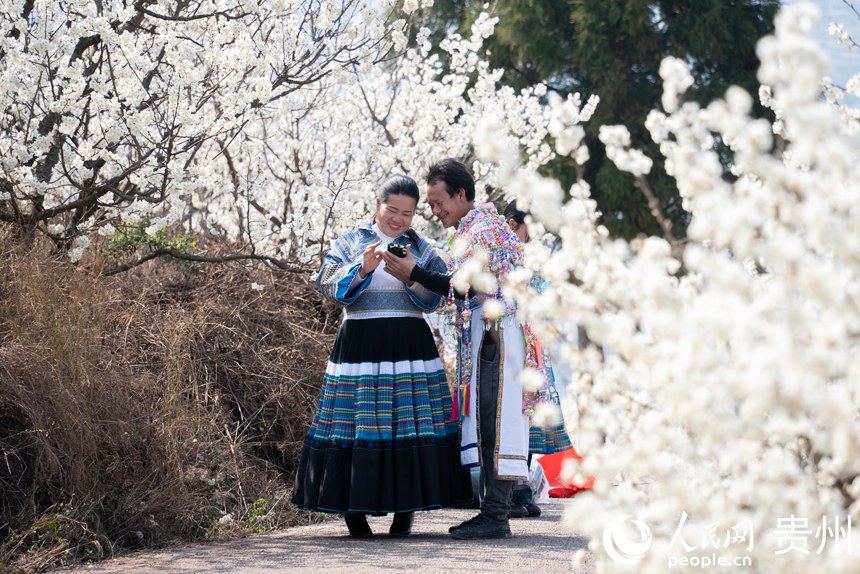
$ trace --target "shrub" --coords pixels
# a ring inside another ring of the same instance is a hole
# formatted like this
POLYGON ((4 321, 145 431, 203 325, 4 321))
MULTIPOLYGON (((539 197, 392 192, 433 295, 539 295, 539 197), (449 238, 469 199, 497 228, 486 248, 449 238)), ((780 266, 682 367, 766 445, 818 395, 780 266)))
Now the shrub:
POLYGON ((7 540, 0 551, 0 564, 14 571, 37 572, 58 565, 108 556, 135 548, 162 545, 178 539, 209 538, 284 526, 300 519, 287 502, 296 458, 313 409, 336 323, 332 308, 323 306, 307 274, 286 274, 240 266, 200 266, 172 260, 154 261, 117 277, 101 278, 47 256, 50 247, 38 241, 24 248, 13 241, 8 229, 0 228, 0 329, 0 440, 5 457, 0 469, 0 536, 7 540), (221 518, 231 514, 234 527, 226 529, 221 518), (260 292, 251 287, 252 281, 266 287, 260 292))

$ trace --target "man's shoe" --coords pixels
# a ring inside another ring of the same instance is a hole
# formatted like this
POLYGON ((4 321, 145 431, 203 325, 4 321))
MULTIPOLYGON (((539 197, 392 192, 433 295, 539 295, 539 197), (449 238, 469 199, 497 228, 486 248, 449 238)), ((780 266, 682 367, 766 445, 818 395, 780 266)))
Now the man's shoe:
POLYGON ((512 535, 508 520, 498 521, 481 513, 473 523, 454 530, 451 534, 452 538, 462 540, 497 539, 510 538, 512 535))
POLYGON ((389 532, 389 537, 404 538, 410 536, 414 518, 414 512, 404 512, 400 513, 395 513, 389 532))
POLYGON ((528 513, 528 517, 537 517, 541 516, 542 512, 540 508, 537 504, 532 503, 528 503, 524 505, 528 513))
POLYGON ((448 531, 450 533, 467 526, 469 526, 480 520, 483 514, 479 514, 465 521, 464 521, 457 525, 449 527, 448 531))
POLYGON ((350 536, 356 538, 368 538, 373 536, 372 531, 368 524, 364 513, 345 513, 344 517, 350 536))
POLYGON ((508 514, 508 518, 524 518, 530 516, 529 512, 526 506, 522 505, 512 505, 509 509, 508 514))

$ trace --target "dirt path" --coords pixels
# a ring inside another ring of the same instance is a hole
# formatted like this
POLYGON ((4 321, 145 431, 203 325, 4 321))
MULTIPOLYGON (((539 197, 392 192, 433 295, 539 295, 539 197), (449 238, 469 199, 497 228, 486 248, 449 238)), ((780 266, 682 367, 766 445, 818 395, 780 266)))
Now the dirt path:
POLYGON ((107 574, 132 573, 136 574, 221 573, 239 574, 276 573, 347 573, 351 574, 413 572, 457 574, 477 572, 510 573, 567 573, 588 574, 594 572, 593 562, 574 570, 570 562, 574 550, 587 547, 587 540, 568 531, 560 519, 564 501, 555 501, 541 506, 544 512, 540 518, 510 520, 514 537, 506 540, 474 541, 458 541, 450 538, 446 528, 474 515, 472 510, 442 510, 417 514, 412 537, 405 539, 391 539, 387 535, 391 517, 368 518, 376 535, 370 539, 359 540, 348 538, 342 519, 334 519, 323 524, 293 528, 279 533, 255 536, 223 543, 203 544, 158 552, 143 553, 72 570, 76 573, 107 574))

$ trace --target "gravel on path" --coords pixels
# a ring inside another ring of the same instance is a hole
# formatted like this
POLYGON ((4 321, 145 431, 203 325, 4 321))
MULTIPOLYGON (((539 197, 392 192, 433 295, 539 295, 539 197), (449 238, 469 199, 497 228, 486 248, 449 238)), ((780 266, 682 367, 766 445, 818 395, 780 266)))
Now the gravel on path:
POLYGON ((375 536, 368 539, 349 538, 342 518, 334 517, 320 524, 292 528, 284 531, 218 543, 199 544, 155 552, 144 552, 77 568, 70 571, 79 574, 179 574, 202 573, 222 574, 325 573, 370 574, 412 572, 458 574, 476 572, 542 574, 564 573, 589 574, 596 570, 590 554, 584 565, 574 568, 571 559, 575 550, 587 547, 587 540, 570 531, 560 518, 566 501, 553 500, 541 506, 543 513, 541 517, 510 520, 513 538, 500 540, 460 541, 452 539, 447 532, 448 528, 474 515, 475 511, 450 509, 416 513, 412 536, 404 539, 388 538, 387 533, 392 517, 368 517, 375 536))

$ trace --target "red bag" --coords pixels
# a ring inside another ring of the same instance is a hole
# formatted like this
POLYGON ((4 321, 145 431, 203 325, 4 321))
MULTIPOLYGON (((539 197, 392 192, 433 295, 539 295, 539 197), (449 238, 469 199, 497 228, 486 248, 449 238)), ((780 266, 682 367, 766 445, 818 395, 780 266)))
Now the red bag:
POLYGON ((584 485, 576 485, 569 482, 562 481, 560 477, 561 471, 565 460, 570 459, 574 459, 581 462, 584 458, 573 448, 568 450, 552 454, 543 455, 538 458, 539 463, 543 469, 550 486, 549 492, 549 496, 555 498, 569 498, 582 491, 592 488, 594 481, 594 477, 589 477, 584 485))

